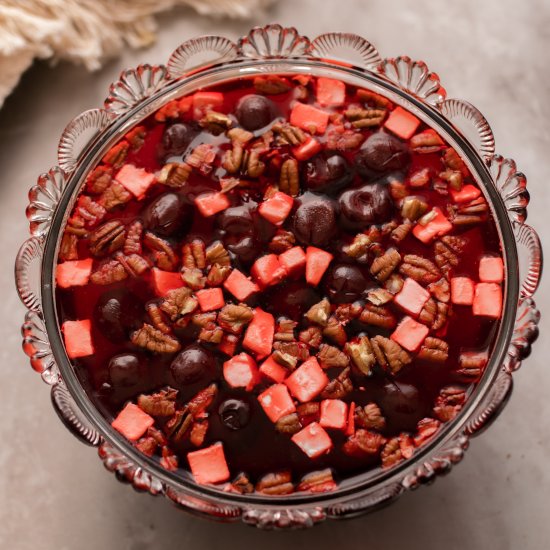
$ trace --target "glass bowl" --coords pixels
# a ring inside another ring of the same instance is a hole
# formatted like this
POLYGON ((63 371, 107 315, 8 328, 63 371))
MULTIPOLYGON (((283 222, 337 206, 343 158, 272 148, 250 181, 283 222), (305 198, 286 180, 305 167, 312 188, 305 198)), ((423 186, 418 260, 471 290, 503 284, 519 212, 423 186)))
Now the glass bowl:
POLYGON ((51 387, 52 405, 67 428, 83 442, 99 448, 99 456, 107 468, 136 489, 168 497, 185 510, 211 518, 228 521, 240 520, 263 528, 306 527, 327 519, 346 518, 379 508, 397 498, 403 492, 434 480, 462 459, 471 438, 490 425, 506 403, 512 391, 512 375, 529 352, 536 335, 539 315, 532 298, 540 279, 542 265, 541 248, 536 232, 525 223, 529 198, 524 175, 517 171, 514 161, 496 154, 493 135, 485 117, 466 101, 448 99, 438 77, 423 62, 404 57, 383 59, 369 41, 353 34, 329 33, 310 40, 292 28, 271 25, 253 29, 236 43, 219 36, 206 36, 186 41, 174 51, 166 65, 143 65, 124 71, 111 86, 103 107, 83 112, 67 125, 58 144, 58 165, 39 177, 38 182, 30 191, 27 212, 32 236, 21 246, 15 265, 16 288, 28 311, 22 328, 24 352, 30 357, 31 365, 51 387), (407 109, 435 129, 460 153, 489 203, 501 240, 506 269, 503 317, 489 365, 461 413, 411 458, 391 470, 373 470, 343 482, 334 492, 322 494, 301 494, 268 497, 227 493, 213 487, 200 486, 160 467, 158 463, 142 454, 117 433, 96 408, 74 372, 61 339, 54 299, 54 271, 62 230, 87 173, 128 130, 167 102, 197 89, 240 77, 276 73, 295 74, 300 73, 335 78, 370 89, 407 109))

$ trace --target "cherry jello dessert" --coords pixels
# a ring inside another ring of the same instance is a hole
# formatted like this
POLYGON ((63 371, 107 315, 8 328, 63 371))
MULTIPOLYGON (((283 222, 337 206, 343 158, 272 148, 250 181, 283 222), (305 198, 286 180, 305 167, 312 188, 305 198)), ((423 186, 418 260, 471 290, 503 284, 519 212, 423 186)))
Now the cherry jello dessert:
POLYGON ((502 308, 503 263, 495 224, 483 195, 457 152, 409 111, 372 92, 324 77, 273 76, 239 79, 168 103, 114 145, 88 177, 67 224, 59 252, 56 297, 66 349, 80 378, 111 425, 144 454, 157 459, 161 466, 228 491, 274 495, 335 490, 341 481, 374 468, 390 468, 407 459, 458 414, 488 363, 502 308))

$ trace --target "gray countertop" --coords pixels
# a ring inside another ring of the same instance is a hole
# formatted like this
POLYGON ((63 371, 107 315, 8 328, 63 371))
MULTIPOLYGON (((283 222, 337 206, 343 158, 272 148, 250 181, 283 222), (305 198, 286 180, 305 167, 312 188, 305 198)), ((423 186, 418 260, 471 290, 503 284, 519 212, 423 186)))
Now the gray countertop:
MULTIPOLYGON (((94 450, 78 443, 59 422, 50 405, 49 392, 21 352, 19 328, 24 314, 14 290, 12 266, 17 249, 28 232, 24 212, 27 192, 39 173, 55 163, 57 138, 68 120, 85 109, 98 106, 121 69, 142 62, 164 62, 179 42, 195 35, 217 33, 236 38, 254 25, 272 20, 295 26, 310 36, 333 30, 354 32, 368 37, 386 57, 404 53, 427 62, 441 77, 449 95, 466 99, 476 105, 492 123, 499 153, 513 157, 529 178, 532 197, 529 220, 547 243, 550 235, 545 225, 549 210, 548 162, 550 147, 550 75, 548 68, 550 45, 550 6, 546 0, 499 0, 443 2, 436 0, 395 1, 377 0, 283 0, 266 16, 249 23, 207 19, 185 10, 161 18, 162 28, 158 43, 148 51, 128 52, 95 74, 64 64, 51 68, 42 63, 33 67, 0 113, 0 263, 2 345, 0 351, 3 378, 0 387, 0 548, 17 550, 66 549, 97 549, 138 550, 168 548, 227 550, 231 548, 308 548, 511 549, 536 550, 549 547, 550 454, 550 388, 548 318, 544 317, 535 350, 516 377, 513 399, 493 427, 473 443, 463 462, 447 477, 437 480, 434 486, 406 495, 387 509, 353 521, 323 524, 308 532, 264 533, 242 525, 215 524, 184 515, 164 500, 141 495, 120 484, 103 467, 94 450)), ((536 299, 543 311, 550 298, 549 289, 542 285, 536 299)))

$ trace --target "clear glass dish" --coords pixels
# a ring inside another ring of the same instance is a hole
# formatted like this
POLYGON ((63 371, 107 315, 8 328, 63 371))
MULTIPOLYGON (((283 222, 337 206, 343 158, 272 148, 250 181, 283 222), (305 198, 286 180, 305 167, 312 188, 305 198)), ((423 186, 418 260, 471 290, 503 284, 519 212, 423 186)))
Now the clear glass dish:
POLYGON ((438 76, 422 62, 405 57, 384 60, 367 40, 352 34, 329 33, 310 40, 293 29, 271 25, 253 29, 235 44, 224 37, 206 36, 184 42, 171 56, 166 66, 143 65, 122 72, 118 81, 112 84, 103 108, 86 111, 71 121, 63 132, 58 146, 58 165, 39 177, 38 182, 30 191, 27 212, 32 236, 20 248, 15 267, 16 286, 27 311, 23 328, 23 348, 34 368, 51 387, 52 403, 61 420, 83 442, 96 447, 107 469, 139 490, 165 495, 185 510, 219 520, 240 520, 263 528, 306 527, 329 518, 351 517, 387 504, 403 493, 448 472, 463 456, 469 442, 495 419, 512 392, 512 373, 520 366, 537 334, 539 315, 532 298, 538 285, 542 267, 542 252, 536 232, 525 223, 529 198, 524 175, 517 171, 514 161, 496 154, 493 135, 485 118, 469 102, 447 98, 438 76), (333 493, 303 494, 267 497, 223 492, 213 487, 201 486, 161 468, 158 463, 140 453, 112 428, 87 395, 68 360, 60 334, 54 299, 54 271, 63 227, 87 173, 116 141, 143 119, 169 101, 203 87, 242 77, 269 73, 306 74, 336 78, 375 91, 407 109, 438 131, 461 155, 487 199, 498 227, 506 268, 504 312, 492 357, 483 377, 459 415, 407 461, 390 470, 374 470, 345 481, 333 493))

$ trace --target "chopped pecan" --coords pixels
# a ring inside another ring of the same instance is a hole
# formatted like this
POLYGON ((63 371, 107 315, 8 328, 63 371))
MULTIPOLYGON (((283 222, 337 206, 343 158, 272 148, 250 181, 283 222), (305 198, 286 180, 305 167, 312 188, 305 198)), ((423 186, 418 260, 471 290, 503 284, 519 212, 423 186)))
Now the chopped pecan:
POLYGON ((153 252, 155 264, 161 269, 167 271, 171 271, 175 270, 178 264, 178 257, 168 242, 152 232, 146 231, 144 237, 143 242, 146 247, 153 252))
POLYGON ((354 238, 352 242, 348 245, 344 247, 344 253, 349 256, 353 258, 359 259, 360 258, 366 260, 369 248, 372 244, 371 240, 368 236, 363 233, 358 233, 354 238))
POLYGON ((160 331, 149 324, 145 323, 142 327, 134 332, 131 337, 132 344, 156 353, 174 353, 180 350, 181 346, 177 339, 160 331))
POLYGON ((369 340, 367 336, 362 336, 345 345, 344 349, 360 372, 368 376, 371 374, 371 370, 376 362, 376 358, 369 340))
POLYGON ((369 128, 380 125, 384 119, 387 111, 384 109, 373 108, 367 109, 352 105, 347 109, 343 113, 346 119, 350 121, 352 126, 358 129, 369 128))
POLYGON ((284 161, 281 167, 279 183, 279 187, 282 192, 294 197, 298 195, 300 187, 299 179, 298 160, 291 158, 284 161))
POLYGON ((192 316, 192 323, 197 326, 202 328, 206 327, 209 323, 215 323, 217 316, 217 312, 208 312, 206 313, 197 313, 192 316))
POLYGON ((299 336, 299 340, 304 343, 311 347, 315 348, 319 347, 322 341, 322 333, 320 328, 312 326, 300 332, 299 336))
POLYGON ((439 178, 448 183, 449 187, 454 190, 459 191, 463 188, 463 177, 461 172, 457 170, 451 170, 447 169, 439 174, 439 178))
POLYGON ((448 280, 444 277, 435 282, 429 284, 427 288, 429 291, 438 301, 446 303, 450 300, 450 285, 448 280))
POLYGON ((396 248, 390 248, 382 255, 373 260, 370 270, 371 273, 379 282, 385 282, 398 266, 401 261, 401 257, 396 248))
POLYGON ((449 208, 450 214, 449 218, 452 223, 459 226, 475 224, 485 221, 487 219, 488 209, 487 203, 483 197, 479 197, 469 202, 458 205, 451 205, 449 208))
POLYGON ((148 436, 140 438, 135 444, 135 447, 146 456, 152 457, 155 453, 159 446, 157 442, 153 437, 148 436))
POLYGON ((399 225, 394 229, 392 230, 391 234, 391 238, 394 242, 399 243, 405 239, 409 234, 412 229, 413 225, 407 221, 399 225))
POLYGON ((379 365, 385 370, 392 374, 398 373, 403 367, 411 362, 411 356, 396 342, 379 334, 370 340, 372 347, 379 365))
POLYGON ((66 231, 63 236, 60 247, 59 255, 60 259, 65 261, 78 259, 78 253, 77 249, 78 245, 78 236, 72 233, 66 231))
POLYGON ((407 196, 403 201, 401 207, 401 214, 403 218, 412 221, 418 220, 420 218, 428 211, 429 207, 427 202, 422 198, 414 196, 407 196))
POLYGON ((232 482, 230 486, 230 490, 240 494, 248 494, 254 492, 254 487, 250 480, 246 474, 241 472, 237 476, 232 482))
POLYGON ((315 493, 331 491, 335 489, 337 485, 333 478, 332 470, 329 468, 326 469, 309 473, 303 476, 297 488, 298 491, 307 491, 315 493))
POLYGON ((217 397, 218 389, 215 383, 213 383, 201 390, 187 403, 187 407, 190 413, 196 418, 209 408, 217 397))
MULTIPOLYGON (((106 215, 106 209, 98 202, 96 202, 86 195, 81 195, 79 198, 75 207, 73 217, 78 217, 84 224, 86 228, 92 228, 98 225, 106 215)), ((71 223, 72 219, 68 221, 71 223)))
POLYGON ((393 300, 393 296, 390 292, 383 288, 379 288, 371 290, 367 293, 367 300, 372 304, 376 306, 382 306, 393 300))
POLYGON ((405 459, 411 458, 415 450, 414 440, 406 433, 402 433, 397 437, 395 437, 388 441, 382 450, 381 457, 382 466, 385 468, 391 467, 405 459))
POLYGON ((401 274, 411 278, 423 285, 427 285, 440 279, 441 277, 441 272, 435 264, 426 258, 417 255, 407 254, 404 258, 399 270, 401 274))
POLYGON ((98 166, 89 174, 86 180, 86 189, 89 193, 94 194, 100 194, 104 192, 109 186, 111 184, 113 171, 112 167, 106 166, 98 166))
POLYGON ((386 426, 386 421, 377 403, 371 402, 362 407, 358 406, 355 409, 355 424, 361 428, 380 431, 384 430, 386 426))
POLYGON ((423 343, 418 354, 418 358, 437 363, 444 362, 447 360, 448 356, 449 346, 444 340, 437 338, 428 336, 423 343))
POLYGON ((233 143, 245 144, 252 140, 254 136, 254 134, 239 127, 231 128, 227 133, 227 135, 233 143))
POLYGON ((198 307, 198 301, 192 294, 191 289, 184 287, 170 290, 166 295, 160 306, 161 310, 165 312, 169 317, 171 321, 175 321, 179 318, 191 313, 198 307))
POLYGON ((240 334, 245 326, 251 321, 254 316, 253 310, 249 307, 243 304, 236 305, 232 304, 226 304, 220 311, 217 318, 219 326, 223 329, 234 334, 240 334))
POLYGON ((288 145, 295 146, 300 144, 305 141, 306 135, 301 129, 285 122, 277 122, 270 128, 277 135, 277 143, 281 145, 288 145))
POLYGON ((347 366, 349 363, 349 358, 342 350, 337 347, 326 344, 321 344, 319 351, 317 355, 319 362, 323 368, 327 368, 338 367, 342 368, 347 366))
POLYGON ((182 410, 177 410, 164 426, 164 430, 168 438, 175 443, 180 443, 188 436, 193 422, 193 416, 186 408, 182 410))
POLYGON ((135 151, 139 150, 143 145, 145 140, 146 134, 146 130, 145 126, 137 126, 131 130, 125 135, 125 139, 129 142, 132 150, 135 151))
POLYGON ((216 157, 216 153, 212 145, 203 143, 194 148, 192 152, 186 157, 185 162, 193 168, 198 169, 201 174, 208 175, 211 171, 216 157))
POLYGON ((122 265, 128 275, 132 277, 136 277, 143 274, 150 267, 148 263, 144 258, 137 254, 130 254, 129 256, 125 256, 122 252, 117 252, 115 255, 115 259, 122 265))
POLYGON ((203 118, 199 121, 199 125, 203 128, 215 135, 218 135, 232 127, 233 121, 228 115, 211 110, 206 112, 203 118))
POLYGON ((447 235, 438 240, 434 244, 434 257, 436 265, 444 272, 449 271, 452 267, 456 267, 459 262, 459 256, 462 252, 466 243, 466 242, 462 237, 456 236, 451 236, 447 235))
POLYGON ((414 443, 416 447, 420 446, 433 436, 438 430, 440 426, 440 421, 432 418, 427 417, 420 420, 417 424, 417 431, 414 437, 414 443))
POLYGON ((390 329, 394 328, 397 322, 395 317, 388 307, 382 306, 378 306, 368 303, 364 307, 359 318, 362 323, 383 328, 390 329))
POLYGON ((164 468, 169 471, 173 471, 177 470, 179 464, 178 457, 166 446, 162 448, 162 455, 160 461, 160 465, 164 468))
POLYGON ((157 304, 153 302, 151 302, 146 305, 146 309, 150 319, 153 326, 165 334, 171 334, 171 328, 167 325, 162 312, 157 304))
POLYGON ((244 155, 245 151, 242 143, 238 142, 234 142, 232 149, 226 151, 222 158, 222 166, 227 172, 231 174, 235 174, 239 172, 244 159, 244 155))
POLYGON ((201 329, 198 338, 200 341, 218 344, 222 341, 224 334, 223 329, 213 323, 209 323, 201 329))
POLYGON ((185 243, 182 249, 183 261, 183 267, 192 269, 195 268, 204 269, 206 266, 206 251, 204 242, 200 239, 195 239, 190 243, 185 243))
POLYGON ((102 158, 102 162, 106 164, 111 165, 115 168, 121 168, 125 161, 129 150, 130 145, 126 140, 122 140, 111 148, 102 158))
POLYGON ((238 187, 246 187, 249 183, 239 178, 233 177, 224 177, 220 178, 219 182, 222 193, 227 193, 234 189, 238 187))
POLYGON ((447 386, 442 388, 435 402, 433 412, 437 419, 443 422, 451 420, 458 414, 466 400, 466 393, 463 388, 456 386, 447 386))
POLYGON ((275 428, 278 432, 288 434, 294 434, 301 430, 302 426, 297 413, 292 413, 287 415, 280 418, 275 424, 275 428))
POLYGON ((298 323, 290 319, 282 318, 284 319, 279 319, 276 329, 274 337, 274 341, 284 341, 289 342, 295 340, 294 334, 294 330, 298 323))
POLYGON ((129 276, 122 264, 116 260, 110 260, 100 265, 90 276, 90 281, 94 284, 103 285, 107 285, 124 280, 129 276))
POLYGON ((404 283, 404 279, 398 274, 394 273, 384 282, 384 288, 393 295, 397 294, 402 288, 404 283))
POLYGON ((228 276, 231 270, 231 266, 223 266, 215 262, 210 268, 207 275, 206 284, 212 287, 218 287, 222 285, 225 280, 228 276))
POLYGON ((362 457, 370 455, 373 456, 378 454, 382 446, 387 440, 379 433, 363 429, 358 429, 354 435, 350 436, 343 446, 344 453, 351 456, 362 457))
POLYGON ((199 447, 203 445, 209 425, 209 421, 206 419, 202 419, 201 421, 197 421, 193 423, 189 437, 190 441, 194 446, 199 447))
POLYGON ((99 204, 108 211, 110 211, 119 206, 128 202, 132 199, 131 193, 126 188, 116 181, 112 181, 111 185, 105 189, 98 200, 99 204))
POLYGON ((429 168, 424 168, 415 172, 410 176, 409 181, 410 185, 415 188, 427 186, 429 184, 431 176, 429 168))
POLYGON ((124 243, 123 248, 124 255, 138 254, 138 255, 142 253, 141 239, 143 230, 143 225, 141 221, 136 220, 128 226, 124 243))
POLYGON ((341 399, 353 391, 353 384, 350 375, 351 369, 348 367, 339 373, 337 377, 330 381, 325 387, 321 394, 321 398, 326 399, 341 399))
POLYGON ((307 345, 301 342, 279 342, 274 342, 273 348, 275 351, 295 357, 297 361, 302 362, 309 358, 309 349, 307 345))
POLYGON ((311 423, 319 420, 320 406, 319 402, 307 402, 309 403, 298 404, 296 411, 300 419, 300 423, 304 426, 306 426, 311 423))
POLYGON ((107 222, 106 222, 93 231, 90 236, 90 252, 95 256, 102 256, 113 253, 124 245, 125 237, 125 229, 123 224, 117 220, 112 220, 107 222))
POLYGON ((273 358, 277 363, 290 370, 294 370, 296 367, 298 362, 298 358, 294 355, 280 350, 275 350, 272 355, 273 358))
POLYGON ((294 246, 296 241, 294 234, 292 232, 282 229, 277 229, 276 233, 272 239, 269 244, 269 250, 274 253, 279 254, 288 250, 294 246))
POLYGON ((157 179, 159 183, 175 188, 182 188, 187 181, 192 171, 192 167, 186 163, 168 163, 163 166, 160 172, 157 179))
POLYGON ((221 266, 230 266, 231 264, 230 257, 228 252, 220 241, 218 241, 211 244, 206 250, 206 260, 209 265, 215 264, 219 264, 221 266))
POLYGON ((262 175, 265 169, 265 163, 261 161, 260 156, 262 151, 258 149, 253 148, 250 150, 245 152, 242 165, 244 169, 243 173, 247 176, 251 178, 257 178, 262 175))
POLYGON ((143 394, 139 395, 137 402, 138 406, 146 413, 154 417, 169 417, 175 414, 175 404, 178 392, 177 390, 170 388, 149 395, 143 394))
POLYGON ((182 279, 186 285, 190 288, 194 290, 199 290, 204 288, 206 284, 206 278, 203 274, 202 270, 195 268, 183 268, 181 272, 182 279))
POLYGON ((454 372, 457 376, 458 379, 466 383, 470 383, 477 382, 481 377, 488 362, 488 356, 487 352, 465 351, 460 354, 459 359, 459 366, 454 372))
POLYGON ((283 495, 292 493, 294 490, 291 473, 288 471, 283 471, 281 472, 271 473, 264 476, 258 481, 255 488, 257 492, 269 495, 283 495))
POLYGON ((412 150, 418 153, 432 153, 440 151, 445 144, 441 137, 434 131, 424 131, 414 135, 410 140, 410 146, 412 150))
POLYGON ((447 321, 448 316, 449 312, 449 305, 443 302, 437 301, 437 311, 434 319, 431 323, 431 328, 433 331, 437 331, 444 327, 444 326, 447 321))
POLYGON ((352 320, 358 318, 363 310, 363 305, 359 302, 352 303, 348 303, 339 305, 334 312, 335 317, 344 324, 346 324, 352 320))
POLYGON ((468 175, 468 170, 464 162, 453 148, 448 147, 445 152, 442 159, 445 166, 450 169, 460 171, 464 175, 468 175))
POLYGON ((329 340, 339 345, 339 346, 343 346, 347 340, 347 335, 343 325, 335 315, 332 315, 328 320, 327 326, 323 330, 323 336, 329 340))
POLYGON ((259 92, 268 95, 274 95, 284 93, 291 89, 291 84, 286 78, 275 75, 267 75, 265 76, 260 76, 254 77, 253 82, 254 88, 259 92))
POLYGON ((356 149, 363 143, 365 136, 360 132, 349 129, 340 132, 333 130, 329 131, 327 137, 327 149, 341 151, 350 151, 356 149))
POLYGON ((325 297, 322 301, 315 304, 306 312, 305 317, 311 322, 318 324, 322 326, 326 326, 328 322, 330 311, 330 301, 325 297))

